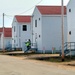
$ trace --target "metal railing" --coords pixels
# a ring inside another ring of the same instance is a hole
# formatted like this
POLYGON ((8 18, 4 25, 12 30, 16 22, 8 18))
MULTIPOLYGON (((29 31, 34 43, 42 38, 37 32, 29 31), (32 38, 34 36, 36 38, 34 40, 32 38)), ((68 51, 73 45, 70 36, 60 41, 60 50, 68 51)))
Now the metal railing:
MULTIPOLYGON (((75 51, 75 42, 65 42, 64 45, 64 53, 65 55, 69 53, 71 54, 71 53, 75 51)), ((60 49, 60 56, 61 54, 61 50, 63 49, 60 49)), ((60 46, 60 48, 61 48, 61 47, 60 46)))
POLYGON ((64 43, 64 50, 67 49, 65 50, 70 49, 72 50, 73 49, 74 51, 75 47, 75 42, 68 42, 64 43))

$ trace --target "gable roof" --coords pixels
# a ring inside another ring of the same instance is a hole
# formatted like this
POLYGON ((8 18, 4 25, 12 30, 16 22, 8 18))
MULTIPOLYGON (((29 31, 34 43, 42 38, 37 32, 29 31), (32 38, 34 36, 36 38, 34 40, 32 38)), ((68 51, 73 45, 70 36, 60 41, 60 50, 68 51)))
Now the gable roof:
MULTIPOLYGON (((12 37, 12 28, 4 28, 4 37, 12 37)), ((3 28, 0 28, 0 32, 3 32, 3 28)), ((1 37, 1 33, 0 35, 1 37)))
POLYGON ((15 17, 18 22, 23 22, 30 23, 31 21, 31 16, 24 16, 16 15, 15 17))
MULTIPOLYGON (((61 13, 61 6, 36 6, 42 15, 60 15, 61 13)), ((64 13, 66 16, 66 6, 64 6, 64 13)))

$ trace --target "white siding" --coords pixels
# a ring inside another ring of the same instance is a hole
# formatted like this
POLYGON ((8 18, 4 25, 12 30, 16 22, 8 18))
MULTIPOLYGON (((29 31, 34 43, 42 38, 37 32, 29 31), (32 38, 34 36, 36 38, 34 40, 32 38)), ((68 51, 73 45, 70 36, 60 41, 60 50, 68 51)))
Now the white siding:
MULTIPOLYGON (((47 15, 49 16, 43 16, 42 21, 42 28, 43 26, 42 31, 42 40, 43 38, 42 42, 43 46, 42 49, 45 48, 47 50, 52 50, 53 46, 56 50, 59 50, 59 48, 61 45, 62 40, 61 39, 62 35, 61 34, 61 24, 62 26, 61 21, 61 16, 51 16, 47 15)), ((64 39, 65 41, 64 42, 68 41, 67 40, 67 20, 65 16, 64 21, 64 39)))
POLYGON ((70 1, 67 6, 67 18, 68 30, 68 42, 75 42, 75 0, 70 0, 70 1), (71 31, 71 35, 69 35, 69 31, 71 31), (69 9, 71 9, 71 12, 69 12, 69 9))
MULTIPOLYGON (((5 48, 10 44, 8 43, 12 44, 12 37, 4 37, 4 48, 5 48)), ((3 50, 3 33, 1 36, 1 47, 3 50)))
POLYGON ((16 31, 17 33, 17 26, 18 24, 15 18, 14 19, 12 25, 12 48, 16 47, 17 44, 15 40, 18 39, 16 38, 17 34, 16 31), (14 30, 15 30, 15 31, 14 32, 14 30))
POLYGON ((31 23, 18 23, 15 18, 14 18, 12 26, 13 26, 12 33, 12 39, 13 37, 12 43, 12 47, 21 48, 23 47, 24 42, 26 42, 26 40, 30 39, 31 41, 31 23), (27 31, 23 31, 23 25, 27 25, 27 31), (14 30, 14 25, 15 27, 15 33, 14 30), (15 43, 14 41, 15 39, 15 43))
MULTIPOLYGON (((32 25, 32 27, 33 31, 32 29, 33 33, 33 38, 32 36, 33 40, 32 38, 34 44, 35 42, 36 44, 35 38, 36 40, 36 32, 37 34, 37 46, 38 50, 45 50, 43 49, 48 50, 52 50, 52 47, 55 47, 58 51, 60 46, 61 46, 61 40, 62 42, 61 38, 62 40, 61 36, 62 38, 61 33, 61 22, 62 18, 61 20, 61 15, 40 15, 42 14, 38 11, 37 7, 36 7, 33 13, 32 22, 33 27, 32 25), (35 20, 37 20, 37 27, 35 27, 35 20), (40 17, 40 21, 39 19, 40 17)), ((65 41, 64 42, 68 41, 67 40, 67 18, 65 14, 64 21, 64 39, 65 41)))
POLYGON ((32 19, 33 22, 32 23, 33 27, 32 25, 33 32, 33 36, 32 39, 33 37, 32 41, 33 39, 32 43, 36 43, 37 45, 37 47, 40 51, 42 48, 42 29, 41 25, 42 21, 42 17, 40 13, 37 8, 35 8, 32 19), (37 27, 35 27, 35 20, 37 20, 37 27), (39 37, 40 34, 40 39, 39 37))
MULTIPOLYGON (((0 49, 1 47, 1 36, 0 37, 0 49)), ((0 32, 1 35, 2 33, 3 32, 0 32)))
POLYGON ((12 44, 12 38, 10 37, 5 37, 5 42, 4 40, 5 45, 5 49, 9 44, 12 44))
MULTIPOLYGON (((22 23, 21 26, 21 37, 19 38, 21 41, 21 48, 23 44, 23 43, 27 41, 26 40, 30 39, 31 41, 31 24, 29 23, 22 23), (27 31, 23 31, 23 25, 27 25, 27 31)), ((20 41, 19 40, 19 42, 20 42, 20 41)))
POLYGON ((1 47, 1 37, 0 39, 0 49, 1 47))

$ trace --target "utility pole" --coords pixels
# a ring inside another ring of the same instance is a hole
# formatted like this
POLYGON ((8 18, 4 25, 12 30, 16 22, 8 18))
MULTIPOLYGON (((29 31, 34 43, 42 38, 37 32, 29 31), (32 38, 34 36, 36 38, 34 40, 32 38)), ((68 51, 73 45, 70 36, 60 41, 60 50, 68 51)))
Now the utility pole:
POLYGON ((61 13, 62 17, 61 15, 62 19, 62 27, 61 25, 62 29, 61 27, 62 31, 62 61, 64 61, 64 11, 63 0, 61 0, 61 6, 62 4, 61 9, 62 10, 61 13))
POLYGON ((4 12, 3 14, 3 53, 4 51, 4 12))

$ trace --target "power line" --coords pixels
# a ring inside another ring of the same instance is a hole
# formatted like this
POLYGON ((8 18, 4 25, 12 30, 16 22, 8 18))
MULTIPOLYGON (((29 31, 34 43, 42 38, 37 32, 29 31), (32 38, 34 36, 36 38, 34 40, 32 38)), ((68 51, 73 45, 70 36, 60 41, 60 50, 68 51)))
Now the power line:
MULTIPOLYGON (((40 1, 33 6, 27 10, 18 14, 19 15, 23 14, 29 11, 35 7, 37 5, 42 2, 42 0, 40 1)), ((6 13, 6 16, 13 17, 15 15, 7 15, 6 13)))
POLYGON ((12 17, 14 16, 7 15, 5 14, 6 17, 10 19, 14 18, 12 17))
MULTIPOLYGON (((19 15, 27 12, 34 8, 35 6, 42 2, 42 0, 40 1, 33 6, 27 10, 21 13, 19 13, 19 15)), ((10 19, 11 19, 15 16, 13 15, 8 15, 4 13, 4 17, 5 16, 10 19)), ((1 14, 0 16, 2 16, 1 14)), ((2 24, 1 22, 0 24, 2 24)))
POLYGON ((15 15, 9 15, 5 14, 5 16, 12 17, 15 15))
POLYGON ((35 5, 37 5, 42 2, 42 0, 40 1, 36 4, 27 10, 21 13, 19 14, 21 14, 25 13, 29 11, 35 7, 35 5))

